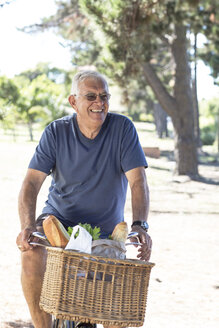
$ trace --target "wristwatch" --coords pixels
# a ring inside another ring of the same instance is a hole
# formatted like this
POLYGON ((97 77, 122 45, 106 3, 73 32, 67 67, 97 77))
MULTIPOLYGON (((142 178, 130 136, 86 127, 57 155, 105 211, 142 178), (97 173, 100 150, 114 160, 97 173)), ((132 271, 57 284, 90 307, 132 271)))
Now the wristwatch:
POLYGON ((149 227, 148 223, 145 221, 134 221, 131 226, 131 227, 135 226, 139 226, 146 231, 148 231, 149 227))

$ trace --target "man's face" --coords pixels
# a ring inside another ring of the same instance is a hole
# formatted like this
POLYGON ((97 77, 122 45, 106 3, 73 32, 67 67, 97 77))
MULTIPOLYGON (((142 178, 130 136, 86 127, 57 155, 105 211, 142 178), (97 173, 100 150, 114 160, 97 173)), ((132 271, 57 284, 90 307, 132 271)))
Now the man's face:
POLYGON ((78 92, 76 96, 70 96, 69 99, 70 103, 77 113, 77 118, 79 125, 86 127, 86 128, 97 129, 101 127, 106 117, 108 111, 109 105, 109 101, 107 100, 105 101, 100 99, 99 94, 108 94, 108 88, 104 81, 91 78, 88 78, 82 82, 78 86, 78 92), (91 101, 87 99, 86 95, 90 94, 94 94, 99 95, 96 99, 91 101))

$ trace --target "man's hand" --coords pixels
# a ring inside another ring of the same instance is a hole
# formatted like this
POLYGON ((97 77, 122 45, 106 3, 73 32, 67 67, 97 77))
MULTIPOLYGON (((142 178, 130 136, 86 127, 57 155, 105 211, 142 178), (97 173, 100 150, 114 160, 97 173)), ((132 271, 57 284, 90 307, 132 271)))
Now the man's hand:
MULTIPOLYGON (((138 250, 139 254, 137 256, 140 260, 144 260, 147 261, 150 259, 152 247, 152 242, 151 238, 147 232, 139 226, 134 226, 131 231, 138 232, 138 236, 139 242, 143 245, 141 246, 137 246, 135 247, 139 247, 138 250)), ((134 238, 131 238, 131 241, 136 242, 136 238, 132 237, 134 238)))
POLYGON ((34 246, 29 244, 29 243, 31 236, 32 232, 36 231, 36 228, 32 227, 34 228, 30 227, 32 228, 26 228, 21 231, 17 237, 16 242, 17 245, 21 252, 27 251, 33 249, 34 246))
POLYGON ((47 176, 47 174, 43 172, 36 170, 32 169, 28 169, 27 173, 23 182, 21 190, 19 194, 19 198, 18 205, 20 219, 21 225, 21 231, 18 236, 16 241, 18 248, 22 251, 32 250, 34 246, 30 245, 28 241, 39 241, 35 237, 31 237, 32 232, 37 231, 35 224, 35 214, 36 208, 37 196, 42 185, 47 176))
MULTIPOLYGON (((130 187, 131 191, 132 211, 133 217, 133 221, 144 220, 146 221, 148 217, 149 207, 149 191, 144 167, 138 167, 133 169, 126 172, 126 176, 129 182, 130 187)), ((138 226, 133 226, 132 231, 138 232, 139 236, 139 240, 142 244, 138 250, 139 253, 137 257, 141 260, 148 261, 151 255, 152 241, 150 237, 147 233, 142 227, 138 226)), ((132 238, 131 241, 136 241, 136 238, 132 238)))

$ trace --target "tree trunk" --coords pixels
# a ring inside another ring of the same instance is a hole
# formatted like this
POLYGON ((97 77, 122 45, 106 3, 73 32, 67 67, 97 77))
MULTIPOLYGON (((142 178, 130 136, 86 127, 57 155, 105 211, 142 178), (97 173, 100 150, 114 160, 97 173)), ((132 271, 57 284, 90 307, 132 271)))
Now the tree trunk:
POLYGON ((33 133, 32 122, 29 121, 28 123, 28 127, 30 139, 30 141, 33 141, 33 133))
POLYGON ((174 141, 175 145, 174 152, 176 162, 176 166, 175 171, 178 175, 187 175, 195 178, 198 174, 197 157, 196 144, 194 136, 194 133, 191 132, 191 123, 189 117, 185 116, 186 117, 176 117, 172 118, 174 129, 174 141))
POLYGON ((187 51, 186 27, 179 24, 175 26, 176 38, 173 43, 172 48, 172 52, 175 60, 176 68, 174 94, 176 101, 177 109, 172 118, 175 131, 175 157, 177 166, 176 170, 178 174, 182 175, 186 174, 192 176, 198 175, 197 147, 194 132, 194 115, 191 82, 191 75, 187 51))
POLYGON ((143 67, 143 72, 148 83, 154 92, 156 97, 163 108, 171 118, 173 123, 175 139, 175 149, 174 149, 176 165, 175 173, 179 175, 188 175, 193 177, 198 175, 198 165, 196 144, 194 134, 194 117, 191 86, 191 78, 187 53, 187 49, 186 28, 180 24, 175 27, 176 37, 172 46, 172 51, 175 61, 176 69, 174 93, 174 96, 171 96, 164 87, 150 63, 145 63, 143 67))
POLYGON ((13 141, 16 142, 16 132, 15 128, 12 129, 13 141))
POLYGON ((201 148, 202 145, 200 135, 199 115, 199 107, 197 95, 197 34, 195 34, 194 37, 195 38, 194 43, 194 75, 192 79, 192 90, 193 98, 194 116, 194 132, 196 140, 197 147, 200 148, 201 148))
POLYGON ((219 155, 219 110, 218 108, 217 119, 216 117, 217 131, 217 149, 219 155))
POLYGON ((159 139, 160 138, 164 137, 162 136, 168 137, 167 120, 167 115, 165 111, 162 108, 159 103, 155 103, 154 106, 154 117, 156 129, 159 139))

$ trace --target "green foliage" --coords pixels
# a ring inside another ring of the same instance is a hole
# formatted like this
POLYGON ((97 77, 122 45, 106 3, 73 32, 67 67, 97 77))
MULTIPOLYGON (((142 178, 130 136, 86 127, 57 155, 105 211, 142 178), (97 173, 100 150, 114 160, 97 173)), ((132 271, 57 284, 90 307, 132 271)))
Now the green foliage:
POLYGON ((196 21, 201 25, 196 26, 196 31, 200 32, 205 35, 206 39, 203 47, 199 51, 198 56, 204 61, 206 65, 209 65, 211 72, 212 77, 215 79, 215 83, 219 83, 219 24, 219 2, 212 0, 204 0, 199 7, 198 16, 198 20, 196 17, 196 21))
POLYGON ((211 117, 215 118, 216 114, 217 116, 219 112, 219 98, 216 98, 216 97, 209 100, 202 100, 200 103, 200 111, 201 115, 205 116, 206 117, 211 117))
POLYGON ((0 79, 0 98, 4 100, 6 104, 11 104, 17 101, 19 97, 19 89, 12 79, 8 78, 5 76, 1 76, 0 79))
MULTIPOLYGON (((10 113, 8 112, 14 112, 14 102, 15 104, 19 97, 19 87, 15 84, 13 80, 5 76, 1 76, 0 79, 0 120, 5 120, 6 116, 10 113)), ((8 120, 7 124, 11 125, 12 123, 11 116, 10 120, 10 124, 8 120)))
POLYGON ((171 46, 170 39, 174 34, 174 25, 178 23, 182 23, 192 31, 204 33, 210 38, 214 34, 218 33, 218 27, 216 18, 212 19, 217 7, 216 3, 209 1, 183 1, 169 0, 155 1, 151 0, 133 1, 129 0, 125 1, 80 0, 80 4, 83 11, 91 21, 95 21, 97 25, 103 30, 107 39, 108 48, 114 59, 118 62, 125 62, 131 65, 135 72, 135 64, 153 59, 157 61, 157 65, 161 66, 167 62, 167 58, 171 59, 169 46, 171 46), (166 49, 165 57, 163 54, 166 49))
POLYGON ((154 121, 153 115, 151 114, 141 113, 139 116, 139 118, 141 122, 146 122, 153 123, 154 121))
MULTIPOLYGON (((131 88, 138 93, 140 89, 146 100, 149 91, 145 89, 147 83, 142 73, 143 63, 151 61, 160 79, 167 90, 173 95, 175 70, 172 52, 175 35, 175 26, 182 23, 190 33, 205 33, 209 45, 215 45, 218 26, 215 13, 218 6, 214 1, 208 0, 203 1, 193 0, 182 1, 178 0, 165 0, 159 1, 149 0, 135 1, 129 0, 125 1, 121 0, 73 0, 71 1, 56 1, 57 7, 56 14, 43 20, 39 26, 42 30, 54 26, 66 41, 66 45, 70 47, 72 51, 73 64, 78 66, 95 65, 98 69, 116 82, 125 92, 131 88)), ((127 99, 126 103, 129 108, 129 112, 148 112, 148 108, 153 108, 145 102, 144 109, 139 109, 138 102, 134 99, 127 99)), ((211 61, 216 60, 215 51, 211 61)))
MULTIPOLYGON (((142 77, 142 64, 151 61, 159 77, 168 91, 173 94, 175 70, 172 53, 175 36, 175 25, 180 24, 186 26, 188 32, 197 34, 201 33, 206 35, 207 41, 205 46, 202 50, 202 57, 205 62, 214 68, 214 76, 216 77, 218 72, 216 68, 218 61, 217 55, 218 51, 218 2, 213 0, 189 0, 185 1, 177 0, 164 0, 160 1, 148 0, 135 1, 131 0, 124 1, 120 0, 74 0, 68 1, 56 0, 57 12, 52 16, 43 19, 41 24, 33 25, 29 27, 28 31, 40 30, 42 31, 48 28, 53 28, 66 40, 64 44, 72 50, 72 61, 75 66, 94 66, 118 83, 123 88, 129 88, 132 79, 140 83, 142 79, 145 87, 147 82, 142 77)), ((137 91, 139 86, 135 85, 137 91)))
POLYGON ((5 77, 0 77, 0 116, 2 120, 3 127, 6 129, 14 129, 17 123, 25 123, 28 127, 30 135, 30 139, 33 140, 33 135, 32 124, 39 122, 43 127, 53 120, 68 114, 67 113, 67 92, 70 88, 70 76, 62 70, 55 68, 51 69, 45 64, 39 64, 35 69, 24 72, 12 79, 8 79, 5 77))
MULTIPOLYGON (((184 154, 183 158, 194 157, 194 163, 187 161, 183 162, 179 160, 180 156, 176 158, 178 174, 192 173, 197 174, 197 167, 196 154, 193 135, 193 109, 191 101, 191 86, 188 54, 190 49, 189 38, 191 34, 205 34, 208 43, 203 50, 211 50, 211 57, 205 57, 206 62, 214 68, 214 76, 217 76, 217 51, 218 19, 216 15, 218 4, 212 0, 188 0, 184 1, 180 0, 134 0, 73 0, 69 1, 56 1, 58 7, 57 14, 42 22, 41 29, 53 26, 67 40, 66 44, 72 48, 73 65, 94 66, 100 71, 104 73, 123 88, 129 115, 136 112, 138 116, 144 112, 149 113, 152 106, 148 104, 148 99, 152 103, 154 98, 149 95, 146 85, 150 86, 163 109, 168 113, 174 123, 175 134, 178 135, 178 140, 183 140, 186 134, 193 146, 187 149, 188 154, 184 154), (188 124, 184 124, 184 118, 189 116, 188 124), (144 94, 144 98, 138 97, 139 92, 144 94), (192 166, 187 168, 187 163, 192 166)), ((177 146, 181 152, 180 142, 177 146)))
POLYGON ((211 145, 215 142, 216 138, 216 135, 218 134, 219 124, 219 98, 214 98, 210 100, 203 100, 200 104, 200 108, 201 118, 200 122, 201 128, 201 139, 203 144, 206 145, 211 145))
POLYGON ((201 130, 201 140, 203 145, 213 145, 214 142, 216 138, 216 134, 215 127, 214 125, 210 125, 203 127, 201 130))
MULTIPOLYGON (((85 224, 79 223, 79 225, 85 229, 85 230, 89 232, 92 237, 92 240, 96 240, 99 239, 100 235, 100 228, 95 226, 93 229, 90 224, 86 223, 85 224)), ((73 229, 72 227, 68 227, 68 232, 71 237, 72 231, 73 233, 73 229)), ((79 229, 78 229, 74 237, 76 239, 79 234, 79 229)))
POLYGON ((52 67, 47 63, 38 63, 35 68, 25 71, 19 74, 20 78, 21 77, 27 78, 27 80, 31 81, 35 80, 38 77, 44 75, 51 81, 57 84, 62 85, 64 84, 66 88, 65 94, 68 95, 67 91, 69 90, 71 83, 71 72, 67 72, 63 69, 60 69, 56 67, 52 67))
POLYGON ((18 100, 20 95, 19 86, 17 86, 13 79, 8 78, 5 76, 1 76, 0 79, 0 118, 1 124, 4 130, 12 130, 14 136, 14 130, 16 125, 19 121, 19 114, 18 116, 16 105, 15 105, 18 100))
POLYGON ((21 95, 18 101, 17 100, 18 112, 23 122, 27 124, 32 124, 39 121, 44 126, 49 122, 63 115, 64 112, 63 103, 64 100, 62 96, 63 94, 63 85, 58 85, 46 77, 45 73, 37 76, 36 78, 30 81, 28 78, 22 76, 17 78, 19 79, 21 87, 20 90, 21 95))

